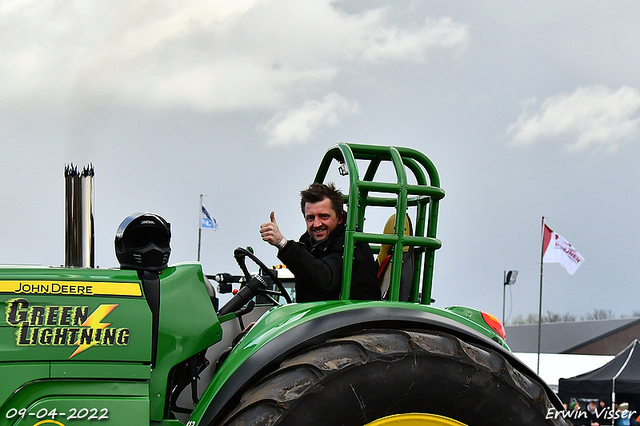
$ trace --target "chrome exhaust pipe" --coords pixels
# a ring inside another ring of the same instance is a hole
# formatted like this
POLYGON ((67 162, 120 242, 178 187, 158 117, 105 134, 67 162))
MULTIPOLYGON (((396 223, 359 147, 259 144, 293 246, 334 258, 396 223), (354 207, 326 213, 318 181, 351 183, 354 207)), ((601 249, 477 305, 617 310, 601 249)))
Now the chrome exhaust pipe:
POLYGON ((65 167, 65 267, 95 268, 94 237, 94 195, 93 184, 94 170, 92 165, 87 166, 81 171, 71 163, 65 167))

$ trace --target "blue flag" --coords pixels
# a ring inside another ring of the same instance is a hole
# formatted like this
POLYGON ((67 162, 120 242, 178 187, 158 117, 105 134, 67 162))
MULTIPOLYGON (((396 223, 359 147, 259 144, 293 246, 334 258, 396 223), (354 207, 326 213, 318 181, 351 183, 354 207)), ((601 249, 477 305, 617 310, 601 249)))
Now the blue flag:
POLYGON ((201 228, 208 228, 216 230, 217 228, 217 223, 215 219, 211 217, 207 210, 206 209, 203 204, 202 208, 201 217, 201 228))

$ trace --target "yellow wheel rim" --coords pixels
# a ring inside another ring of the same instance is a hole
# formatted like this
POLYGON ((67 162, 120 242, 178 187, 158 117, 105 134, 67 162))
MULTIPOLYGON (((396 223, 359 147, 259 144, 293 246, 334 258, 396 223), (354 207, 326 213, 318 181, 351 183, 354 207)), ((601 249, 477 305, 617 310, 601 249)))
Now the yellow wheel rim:
POLYGON ((369 423, 365 426, 465 426, 464 424, 456 420, 437 415, 418 413, 412 413, 408 414, 401 414, 388 416, 369 423))

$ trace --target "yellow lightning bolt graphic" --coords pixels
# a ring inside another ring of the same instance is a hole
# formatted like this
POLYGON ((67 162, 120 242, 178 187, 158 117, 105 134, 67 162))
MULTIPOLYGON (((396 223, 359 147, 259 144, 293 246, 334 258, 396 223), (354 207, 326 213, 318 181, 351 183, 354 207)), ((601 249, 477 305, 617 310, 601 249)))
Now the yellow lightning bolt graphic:
MULTIPOLYGON (((101 323, 102 320, 114 309, 119 305, 117 304, 102 304, 86 319, 82 325, 84 327, 89 327, 95 330, 103 330, 112 324, 110 323, 101 323)), ((80 345, 80 339, 74 344, 79 345, 79 346, 75 351, 69 358, 70 359, 76 355, 96 344, 96 341, 89 344, 84 344, 80 345)))

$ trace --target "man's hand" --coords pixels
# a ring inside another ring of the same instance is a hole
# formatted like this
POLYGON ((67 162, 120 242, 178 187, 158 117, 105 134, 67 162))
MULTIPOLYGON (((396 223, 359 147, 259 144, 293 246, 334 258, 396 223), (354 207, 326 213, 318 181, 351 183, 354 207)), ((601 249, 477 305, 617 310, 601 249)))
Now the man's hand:
POLYGON ((265 223, 260 226, 260 233, 263 241, 265 241, 274 246, 278 246, 279 243, 283 240, 284 236, 280 231, 275 218, 275 213, 272 211, 270 214, 270 222, 265 223))

